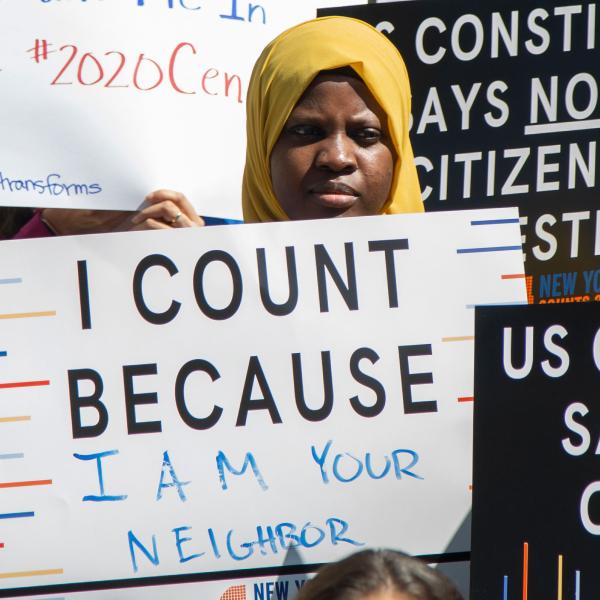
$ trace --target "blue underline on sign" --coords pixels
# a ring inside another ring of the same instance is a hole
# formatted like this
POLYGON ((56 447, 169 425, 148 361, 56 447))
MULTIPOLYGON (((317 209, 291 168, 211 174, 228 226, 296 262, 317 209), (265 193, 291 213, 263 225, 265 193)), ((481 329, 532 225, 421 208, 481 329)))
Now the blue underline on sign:
POLYGON ((479 225, 492 225, 503 224, 518 223, 520 222, 519 218, 507 218, 505 219, 479 220, 473 220, 470 224, 474 226, 479 225))
POLYGON ((502 246, 494 247, 472 248, 460 248, 455 251, 459 254, 470 253, 495 252, 506 251, 521 251, 522 247, 520 245, 516 246, 502 246))
POLYGON ((0 513, 0 519, 26 518, 35 516, 35 513, 32 511, 28 512, 10 513, 0 513))
POLYGON ((6 278, 4 279, 0 279, 0 285, 3 284, 15 284, 22 283, 22 278, 6 278))

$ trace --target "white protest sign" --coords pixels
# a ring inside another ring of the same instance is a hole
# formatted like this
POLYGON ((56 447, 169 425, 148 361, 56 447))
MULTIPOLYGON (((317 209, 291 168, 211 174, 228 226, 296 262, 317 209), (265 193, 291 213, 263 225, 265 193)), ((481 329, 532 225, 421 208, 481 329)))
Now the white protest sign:
POLYGON ((210 579, 221 580, 267 573, 253 570, 302 563, 308 566, 333 560, 364 546, 391 546, 418 555, 442 555, 470 507, 473 333, 473 306, 481 304, 526 302, 517 210, 489 210, 266 224, 0 242, 0 470, 2 567, 0 591, 20 587, 61 593, 67 583, 91 590, 98 581, 157 583, 210 579))
POLYGON ((245 150, 245 95, 251 69, 262 48, 283 29, 315 16, 317 1, 283 2, 276 0, 44 0, 3 0, 0 4, 0 93, 2 100, 0 119, 3 141, 0 151, 0 205, 45 206, 135 210, 148 192, 158 188, 172 188, 185 192, 202 215, 241 218, 240 193, 245 150))

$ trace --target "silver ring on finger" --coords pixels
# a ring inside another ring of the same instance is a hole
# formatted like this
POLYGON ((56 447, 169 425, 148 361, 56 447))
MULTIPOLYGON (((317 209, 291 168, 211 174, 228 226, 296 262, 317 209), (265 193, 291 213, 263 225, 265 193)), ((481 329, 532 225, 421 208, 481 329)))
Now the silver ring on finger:
POLYGON ((171 220, 169 223, 171 226, 175 225, 182 215, 182 213, 180 210, 171 220))

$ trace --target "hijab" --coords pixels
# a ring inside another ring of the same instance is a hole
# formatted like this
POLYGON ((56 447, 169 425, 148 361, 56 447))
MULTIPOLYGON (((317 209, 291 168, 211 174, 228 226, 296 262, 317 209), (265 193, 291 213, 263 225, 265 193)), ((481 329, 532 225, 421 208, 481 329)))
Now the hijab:
POLYGON ((289 219, 272 192, 270 169, 271 152, 292 110, 318 72, 350 66, 362 80, 388 117, 388 130, 396 155, 393 178, 389 198, 383 208, 383 213, 422 212, 423 207, 412 149, 409 138, 410 86, 403 59, 395 47, 384 35, 365 22, 347 17, 323 17, 302 23, 283 32, 263 50, 253 69, 247 95, 247 141, 246 160, 242 188, 242 203, 245 222, 283 221, 289 219))

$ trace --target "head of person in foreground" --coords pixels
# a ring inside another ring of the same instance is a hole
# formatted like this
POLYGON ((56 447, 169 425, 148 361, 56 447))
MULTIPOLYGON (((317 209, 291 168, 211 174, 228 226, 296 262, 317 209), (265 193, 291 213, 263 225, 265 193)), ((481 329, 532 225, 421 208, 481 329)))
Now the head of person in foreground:
POLYGON ((253 69, 247 95, 247 152, 242 188, 242 201, 245 222, 257 222, 414 212, 421 212, 423 208, 413 154, 409 138, 410 86, 404 62, 394 45, 381 33, 365 22, 345 17, 324 17, 305 22, 282 33, 264 49, 253 69))
POLYGON ((296 596, 296 600, 462 600, 461 595, 450 581, 442 574, 430 567, 422 561, 391 550, 365 550, 354 554, 338 562, 328 564, 321 569, 313 579, 307 582, 296 596))

